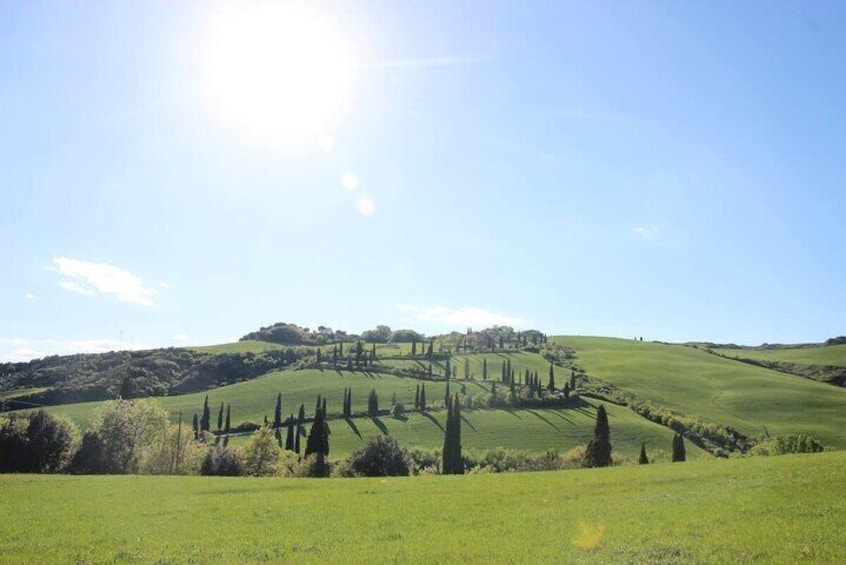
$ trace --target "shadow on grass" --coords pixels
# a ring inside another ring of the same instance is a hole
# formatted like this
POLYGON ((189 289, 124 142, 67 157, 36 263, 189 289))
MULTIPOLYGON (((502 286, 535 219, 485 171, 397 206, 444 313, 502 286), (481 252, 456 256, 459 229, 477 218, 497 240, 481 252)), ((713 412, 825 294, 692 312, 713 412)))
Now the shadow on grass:
POLYGON ((433 417, 430 413, 426 412, 422 412, 421 415, 429 420, 433 423, 443 432, 445 431, 444 428, 438 420, 433 417))
POLYGON ((477 431, 476 427, 462 414, 461 416, 461 420, 465 423, 475 432, 477 431))
POLYGON ((360 439, 362 438, 361 434, 357 426, 354 421, 350 418, 345 418, 345 421, 350 428, 358 437, 360 439))
POLYGON ((376 417, 371 417, 371 419, 376 427, 385 435, 390 435, 389 431, 386 425, 382 422, 380 418, 376 417))
POLYGON ((561 431, 555 424, 535 410, 529 409, 525 412, 527 412, 535 416, 543 421, 552 427, 557 431, 561 431))

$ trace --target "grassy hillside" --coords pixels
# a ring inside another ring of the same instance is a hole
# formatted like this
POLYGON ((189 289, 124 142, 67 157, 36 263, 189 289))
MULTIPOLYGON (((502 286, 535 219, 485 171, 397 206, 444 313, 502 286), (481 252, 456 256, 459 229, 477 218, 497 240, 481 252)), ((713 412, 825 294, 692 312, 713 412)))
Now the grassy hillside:
POLYGON ((608 338, 582 337, 557 337, 553 339, 575 348, 578 354, 578 363, 592 376, 603 379, 640 396, 688 415, 696 416, 707 421, 730 425, 751 436, 757 436, 767 429, 770 434, 803 433, 814 436, 837 448, 846 448, 846 390, 821 383, 715 356, 695 348, 608 338))
POLYGON ((222 354, 261 353, 267 351, 279 350, 289 348, 290 346, 267 342, 251 340, 221 344, 204 346, 196 346, 187 348, 199 352, 217 355, 222 354))
POLYGON ((423 563, 511 562, 540 563, 841 563, 846 562, 846 501, 832 494, 832 486, 846 483, 846 452, 525 474, 337 480, 217 478, 207 477, 144 477, 0 476, 6 515, 27 518, 0 521, 0 556, 8 563, 70 562, 85 563, 127 562, 164 563, 213 562, 264 563, 268 562, 423 563))
POLYGON ((846 367, 846 344, 826 346, 764 349, 758 348, 715 348, 716 352, 730 357, 768 361, 773 361, 804 365, 818 365, 842 367, 846 367))

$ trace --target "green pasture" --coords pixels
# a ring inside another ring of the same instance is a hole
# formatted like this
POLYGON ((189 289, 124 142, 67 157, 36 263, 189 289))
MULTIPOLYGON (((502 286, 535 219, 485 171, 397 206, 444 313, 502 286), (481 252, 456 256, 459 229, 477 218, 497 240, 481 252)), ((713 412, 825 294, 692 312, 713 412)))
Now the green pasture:
POLYGON ((758 563, 846 563, 846 497, 833 495, 833 486, 846 484, 846 452, 535 473, 371 479, 311 479, 124 476, 0 476, 0 487, 7 519, 0 521, 0 560, 7 563, 348 563, 658 563, 671 564, 758 563))
POLYGON ((806 347, 763 349, 753 348, 713 348, 718 354, 736 358, 789 363, 800 365, 818 365, 838 367, 846 367, 846 343, 837 345, 806 347))
POLYGON ((577 350, 579 364, 592 376, 600 378, 671 409, 712 422, 730 425, 751 436, 758 436, 766 430, 771 434, 801 433, 811 435, 836 448, 846 448, 846 389, 718 357, 696 348, 609 338, 567 336, 552 338, 577 350))
POLYGON ((256 354, 268 351, 285 349, 289 346, 268 342, 252 340, 247 340, 230 343, 204 346, 194 346, 187 348, 199 352, 215 354, 233 354, 252 353, 256 354))

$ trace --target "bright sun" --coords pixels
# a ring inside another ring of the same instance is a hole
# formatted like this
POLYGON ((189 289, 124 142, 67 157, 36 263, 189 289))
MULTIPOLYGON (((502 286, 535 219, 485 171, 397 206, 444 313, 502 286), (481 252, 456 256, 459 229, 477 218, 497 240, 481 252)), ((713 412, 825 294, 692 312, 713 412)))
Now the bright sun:
POLYGON ((303 5, 232 4, 215 18, 207 40, 206 61, 207 88, 216 109, 226 121, 252 135, 287 141, 324 135, 332 120, 338 118, 348 97, 350 68, 349 53, 330 23, 303 5))

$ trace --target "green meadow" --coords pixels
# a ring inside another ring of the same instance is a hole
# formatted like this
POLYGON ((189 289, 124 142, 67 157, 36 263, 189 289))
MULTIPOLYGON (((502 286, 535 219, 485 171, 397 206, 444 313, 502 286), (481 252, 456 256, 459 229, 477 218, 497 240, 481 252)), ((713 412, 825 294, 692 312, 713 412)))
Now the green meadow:
POLYGON ((591 376, 600 378, 649 400, 687 415, 696 416, 706 421, 729 425, 752 437, 768 432, 773 435, 802 433, 816 437, 828 445, 840 449, 846 448, 846 389, 716 356, 692 347, 596 337, 555 337, 556 341, 572 346, 578 353, 577 363, 591 376))
POLYGON ((755 348, 713 348, 717 353, 736 358, 789 363, 800 365, 818 365, 838 367, 846 367, 846 344, 824 346, 800 347, 761 349, 755 348))
POLYGON ((0 521, 0 560, 9 563, 309 563, 341 561, 348 563, 461 563, 472 562, 684 564, 743 563, 846 563, 846 498, 832 494, 846 482, 846 452, 745 459, 689 461, 685 463, 552 472, 486 475, 327 480, 313 479, 125 476, 0 476, 6 517, 18 517, 0 521))

